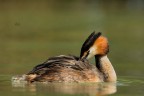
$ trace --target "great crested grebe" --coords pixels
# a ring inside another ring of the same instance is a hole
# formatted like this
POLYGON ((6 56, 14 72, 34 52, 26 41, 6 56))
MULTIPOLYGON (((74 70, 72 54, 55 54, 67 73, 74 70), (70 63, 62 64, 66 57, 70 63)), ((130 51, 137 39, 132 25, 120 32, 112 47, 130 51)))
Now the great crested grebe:
POLYGON ((45 62, 34 67, 33 70, 26 74, 26 79, 28 82, 32 82, 36 81, 43 82, 47 81, 48 82, 115 82, 117 79, 115 71, 112 65, 107 56, 108 50, 109 52, 109 47, 108 42, 106 38, 102 36, 100 32, 97 33, 93 32, 86 40, 83 45, 81 49, 81 52, 80 57, 73 56, 69 55, 68 56, 64 55, 56 56, 57 57, 52 57, 45 61, 45 62), (94 56, 95 56, 96 64, 97 65, 90 64, 87 59, 88 59, 94 56))

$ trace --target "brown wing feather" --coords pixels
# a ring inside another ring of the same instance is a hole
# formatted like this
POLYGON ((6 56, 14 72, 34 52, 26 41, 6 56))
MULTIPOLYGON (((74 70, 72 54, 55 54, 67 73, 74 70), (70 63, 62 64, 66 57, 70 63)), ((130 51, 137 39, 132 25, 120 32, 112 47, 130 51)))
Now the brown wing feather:
POLYGON ((89 70, 90 70, 93 75, 94 76, 95 76, 94 73, 96 71, 92 72, 92 69, 96 70, 96 67, 92 65, 86 60, 82 61, 84 62, 77 60, 80 58, 73 56, 68 56, 62 55, 60 56, 52 57, 42 64, 38 65, 31 71, 26 75, 31 76, 31 74, 35 74, 36 75, 35 78, 26 79, 31 82, 34 81, 44 81, 53 82, 57 81, 59 82, 63 81, 65 82, 69 82, 74 81, 72 82, 78 81, 82 81, 87 80, 88 76, 90 76, 90 74, 88 75, 86 75, 89 70))

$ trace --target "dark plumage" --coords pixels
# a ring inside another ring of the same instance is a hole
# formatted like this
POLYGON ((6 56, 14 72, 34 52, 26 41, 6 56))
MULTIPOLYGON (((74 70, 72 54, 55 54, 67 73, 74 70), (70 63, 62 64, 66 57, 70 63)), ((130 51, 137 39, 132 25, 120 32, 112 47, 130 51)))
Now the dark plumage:
POLYGON ((36 81, 40 81, 57 82, 86 82, 90 81, 94 82, 96 77, 94 76, 98 75, 97 76, 101 74, 96 73, 96 69, 97 70, 95 66, 89 63, 86 59, 82 62, 83 61, 79 61, 79 58, 75 56, 71 56, 61 55, 59 56, 49 58, 46 62, 45 62, 34 67, 32 71, 30 71, 27 75, 27 80, 30 82, 36 81), (33 79, 33 75, 35 75, 34 77, 33 79), (95 71, 90 71, 93 70, 95 71))
POLYGON ((93 45, 97 38, 101 36, 101 32, 98 32, 96 35, 95 30, 94 32, 90 34, 90 35, 83 44, 81 48, 80 58, 83 56, 84 52, 88 51, 91 46, 93 45))

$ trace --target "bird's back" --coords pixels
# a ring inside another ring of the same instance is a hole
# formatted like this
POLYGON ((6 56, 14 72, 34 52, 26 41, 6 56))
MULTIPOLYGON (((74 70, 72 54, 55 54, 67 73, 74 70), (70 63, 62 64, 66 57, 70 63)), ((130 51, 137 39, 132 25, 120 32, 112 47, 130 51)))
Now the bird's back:
POLYGON ((27 75, 27 80, 31 82, 34 81, 40 81, 57 82, 94 82, 103 81, 102 76, 95 66, 91 64, 86 60, 82 61, 80 61, 78 57, 69 55, 70 56, 63 55, 59 55, 61 56, 52 57, 45 61, 45 62, 34 67, 32 71, 30 71, 27 75))

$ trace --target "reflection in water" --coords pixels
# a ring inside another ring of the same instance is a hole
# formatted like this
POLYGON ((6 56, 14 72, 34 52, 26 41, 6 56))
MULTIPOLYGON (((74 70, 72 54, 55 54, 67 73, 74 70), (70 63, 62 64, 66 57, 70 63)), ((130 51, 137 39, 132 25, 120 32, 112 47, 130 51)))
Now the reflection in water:
POLYGON ((29 84, 26 82, 22 80, 18 81, 16 80, 12 80, 12 85, 15 89, 16 87, 15 91, 20 90, 21 87, 23 91, 23 87, 24 88, 26 92, 27 90, 31 92, 37 92, 39 91, 46 94, 53 93, 71 94, 87 94, 91 96, 100 95, 98 96, 112 94, 116 92, 116 83, 48 83, 50 82, 46 83, 37 83, 29 84))
POLYGON ((39 89, 41 89, 46 91, 49 92, 65 93, 68 94, 86 94, 94 96, 97 95, 101 95, 99 96, 103 95, 112 94, 116 92, 116 83, 49 83, 44 86, 42 85, 41 84, 36 87, 39 89))

